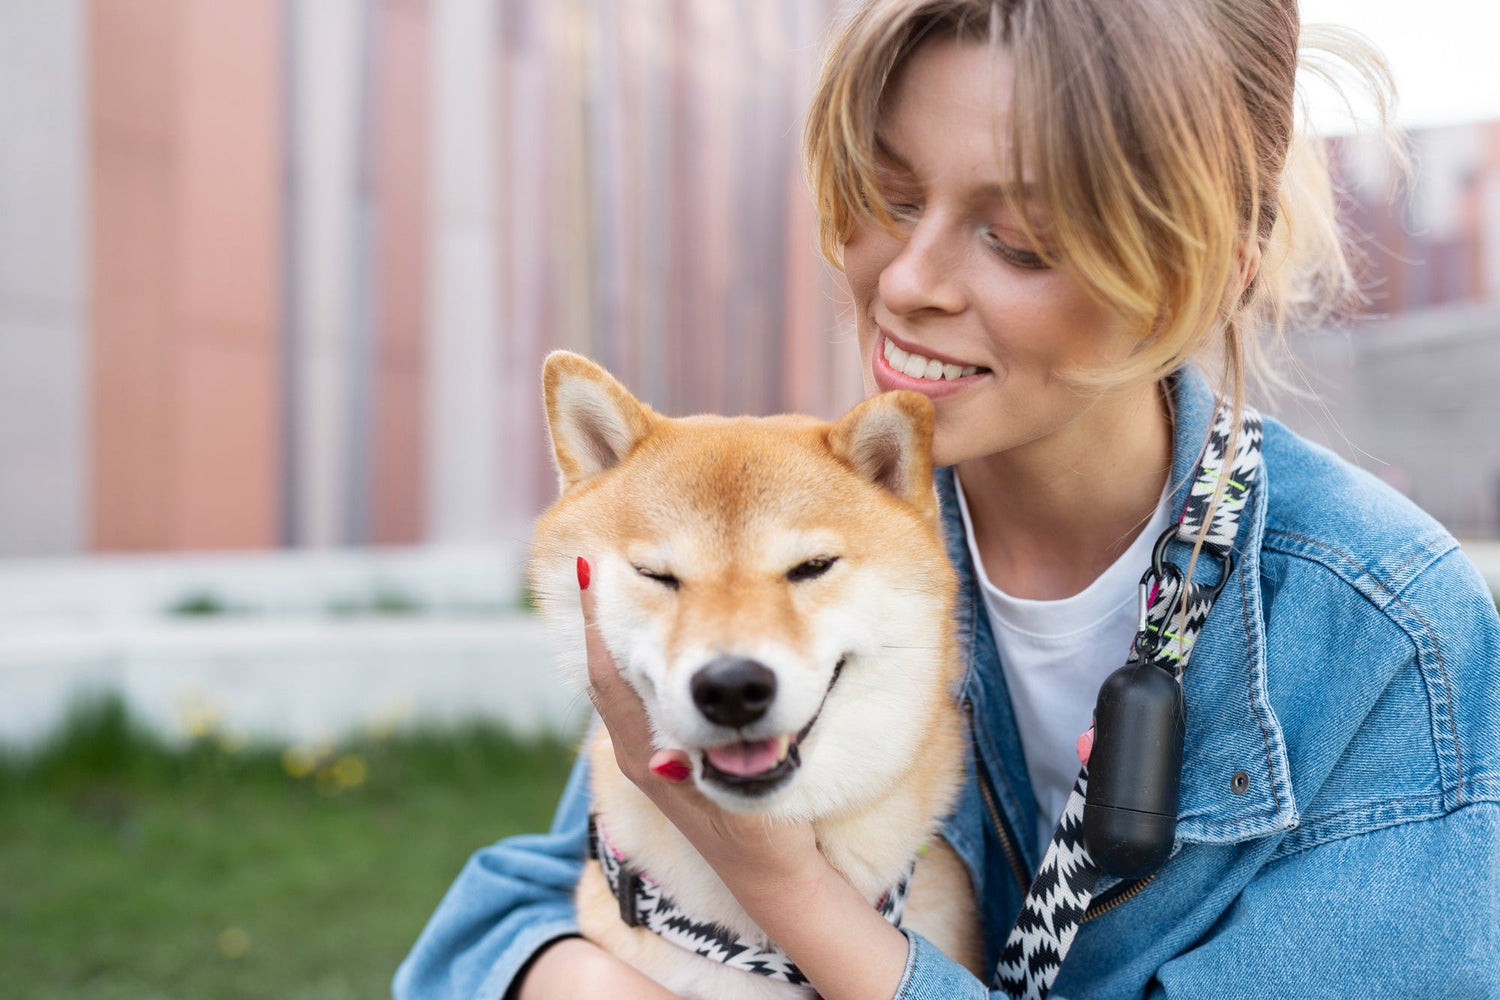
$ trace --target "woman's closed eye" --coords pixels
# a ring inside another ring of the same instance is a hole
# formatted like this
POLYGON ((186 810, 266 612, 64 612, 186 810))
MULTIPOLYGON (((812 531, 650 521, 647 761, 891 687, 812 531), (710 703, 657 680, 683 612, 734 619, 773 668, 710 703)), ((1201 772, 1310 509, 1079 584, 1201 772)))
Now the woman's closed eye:
POLYGON ((924 206, 921 199, 910 194, 883 192, 881 196, 881 202, 885 210, 893 220, 899 223, 911 223, 917 221, 923 212, 924 206))
POLYGON ((1003 259, 1017 267, 1029 270, 1045 270, 1051 266, 1043 255, 1033 250, 1020 246, 1001 237, 993 227, 984 227, 980 236, 984 243, 1003 259))

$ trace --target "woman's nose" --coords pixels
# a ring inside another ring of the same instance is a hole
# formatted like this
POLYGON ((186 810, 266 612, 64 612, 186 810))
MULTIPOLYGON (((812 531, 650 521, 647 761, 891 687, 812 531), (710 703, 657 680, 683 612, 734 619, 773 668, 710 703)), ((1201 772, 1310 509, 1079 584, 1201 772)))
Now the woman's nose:
POLYGON ((900 250, 881 272, 879 282, 880 296, 885 307, 897 315, 907 315, 930 309, 948 313, 959 312, 964 304, 962 277, 962 250, 958 236, 944 229, 937 220, 929 217, 920 220, 908 230, 907 237, 900 250))

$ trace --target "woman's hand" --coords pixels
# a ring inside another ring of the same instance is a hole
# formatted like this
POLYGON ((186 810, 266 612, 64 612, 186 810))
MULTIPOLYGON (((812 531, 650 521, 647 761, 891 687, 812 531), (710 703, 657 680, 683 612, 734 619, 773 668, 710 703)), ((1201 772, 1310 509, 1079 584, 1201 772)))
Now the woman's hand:
POLYGON ((756 899, 740 897, 741 887, 749 896, 777 894, 777 890, 820 877, 827 864, 820 853, 810 824, 767 823, 760 816, 729 813, 708 800, 689 779, 692 765, 684 750, 653 750, 651 729, 640 697, 620 675, 594 624, 595 593, 589 590, 588 562, 580 558, 579 571, 591 697, 609 732, 619 768, 689 840, 752 915, 756 899))
POLYGON ((828 1000, 892 997, 902 979, 909 942, 843 879, 819 852, 811 824, 769 823, 761 816, 729 813, 710 802, 689 779, 692 765, 683 750, 652 750, 651 729, 639 696, 619 674, 594 624, 595 595, 589 591, 589 564, 580 557, 578 568, 592 699, 610 733, 618 766, 684 835, 710 865, 754 922, 778 944, 828 1000))

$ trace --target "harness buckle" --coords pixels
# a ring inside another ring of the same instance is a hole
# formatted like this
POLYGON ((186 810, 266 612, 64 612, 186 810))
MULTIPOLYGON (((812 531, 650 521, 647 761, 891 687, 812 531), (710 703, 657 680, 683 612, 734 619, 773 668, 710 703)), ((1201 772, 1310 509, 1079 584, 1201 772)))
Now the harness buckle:
POLYGON ((615 889, 621 920, 631 927, 642 926, 638 908, 638 894, 641 884, 641 876, 629 867, 622 867, 615 889))

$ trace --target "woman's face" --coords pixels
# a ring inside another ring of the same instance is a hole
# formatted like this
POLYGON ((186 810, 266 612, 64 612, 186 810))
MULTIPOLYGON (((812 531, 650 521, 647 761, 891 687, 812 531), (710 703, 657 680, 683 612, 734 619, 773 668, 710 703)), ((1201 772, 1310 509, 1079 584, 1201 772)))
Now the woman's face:
MULTIPOLYGON (((1139 341, 1121 319, 1091 298, 1070 271, 1045 267, 1001 195, 1012 182, 1005 139, 1014 75, 1008 51, 981 44, 935 41, 919 46, 892 81, 878 130, 883 194, 899 222, 895 236, 871 221, 857 224, 844 250, 845 271, 853 295, 867 393, 907 388, 928 394, 936 406, 935 459, 943 465, 1068 439, 1083 445, 1112 411, 1098 395, 1080 392, 1059 377, 1068 370, 1107 368, 1124 360, 1139 341)), ((1045 241, 1047 220, 1033 214, 1031 221, 1045 241)))

